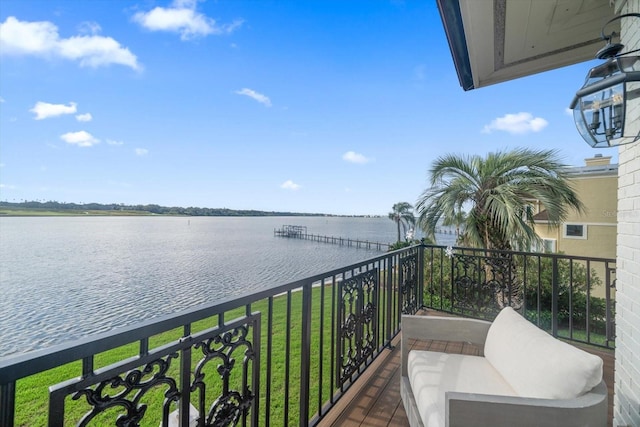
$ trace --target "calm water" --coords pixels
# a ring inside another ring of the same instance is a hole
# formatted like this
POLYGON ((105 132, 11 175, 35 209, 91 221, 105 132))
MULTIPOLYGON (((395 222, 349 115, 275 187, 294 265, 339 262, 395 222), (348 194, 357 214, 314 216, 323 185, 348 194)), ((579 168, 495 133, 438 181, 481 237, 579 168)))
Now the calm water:
POLYGON ((172 217, 63 217, 26 218, 0 218, 0 357, 52 345, 207 303, 286 283, 357 262, 381 254, 377 251, 320 243, 273 237, 273 230, 285 224, 305 225, 312 234, 348 237, 387 243, 396 240, 396 225, 387 218, 268 217, 264 218, 172 217))

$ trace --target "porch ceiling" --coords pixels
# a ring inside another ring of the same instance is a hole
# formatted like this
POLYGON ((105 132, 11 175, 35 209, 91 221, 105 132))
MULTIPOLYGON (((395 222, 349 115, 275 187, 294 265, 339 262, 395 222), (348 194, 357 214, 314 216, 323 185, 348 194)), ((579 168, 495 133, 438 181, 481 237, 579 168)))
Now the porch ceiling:
MULTIPOLYGON (((614 0, 436 0, 438 5, 460 82, 464 90, 469 90, 573 64, 594 58, 595 52, 605 44, 599 37, 602 25, 615 16, 614 0)), ((607 26, 607 32, 619 30, 619 21, 607 26)))

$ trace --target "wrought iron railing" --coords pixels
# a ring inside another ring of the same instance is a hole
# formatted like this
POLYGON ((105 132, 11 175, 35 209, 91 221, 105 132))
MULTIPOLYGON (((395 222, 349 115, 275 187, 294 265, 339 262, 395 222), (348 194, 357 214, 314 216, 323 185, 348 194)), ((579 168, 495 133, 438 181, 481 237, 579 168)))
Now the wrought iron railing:
POLYGON ((535 324, 559 337, 609 348, 614 348, 614 306, 615 260, 520 252, 506 252, 418 245, 271 289, 144 322, 140 324, 42 350, 0 359, 0 426, 45 425, 209 426, 220 425, 316 425, 380 353, 384 352, 400 329, 400 315, 426 308, 491 320, 504 305, 512 305, 535 324))
POLYGON ((0 426, 7 427, 18 425, 124 425, 129 426, 316 425, 373 360, 388 347, 399 330, 401 313, 414 313, 421 305, 420 283, 423 247, 416 246, 268 290, 144 322, 138 325, 86 338, 75 342, 11 357, 0 359, 0 426))
POLYGON ((613 349, 615 345, 615 284, 616 260, 612 259, 538 253, 427 246, 425 252, 424 306, 461 315, 483 319, 492 320, 503 306, 512 306, 531 321, 554 336, 569 340, 613 349))

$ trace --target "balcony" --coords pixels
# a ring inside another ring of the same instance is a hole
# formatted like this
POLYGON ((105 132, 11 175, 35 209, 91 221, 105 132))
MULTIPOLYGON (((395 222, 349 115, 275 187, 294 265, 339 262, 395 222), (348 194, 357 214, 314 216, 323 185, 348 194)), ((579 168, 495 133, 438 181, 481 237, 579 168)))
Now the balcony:
MULTIPOLYGON (((358 426, 408 426, 408 420, 400 396, 400 356, 399 337, 392 342, 393 348, 381 356, 357 382, 320 423, 321 427, 358 426)), ((608 426, 613 426, 614 360, 614 354, 612 350, 599 349, 595 347, 575 344, 583 349, 602 358, 604 362, 603 374, 608 390, 608 426)), ((412 348, 450 353, 479 355, 479 349, 471 344, 456 342, 429 341, 422 342, 415 341, 412 348)), ((433 315, 449 315, 436 311, 423 312, 418 314, 433 315)))
MULTIPOLYGON (((0 360, 0 425, 129 425, 133 426, 208 425, 343 425, 360 418, 367 425, 378 425, 378 417, 392 423, 406 424, 398 390, 396 346, 402 314, 429 311, 491 320, 504 305, 513 306, 528 319, 555 336, 585 346, 601 355, 612 372, 614 340, 614 306, 615 260, 517 252, 502 252, 418 245, 275 288, 205 306, 69 343, 0 360)), ((457 343, 416 343, 416 345, 445 346, 449 351, 476 351, 457 343)), ((613 387, 613 372, 604 378, 613 387)))

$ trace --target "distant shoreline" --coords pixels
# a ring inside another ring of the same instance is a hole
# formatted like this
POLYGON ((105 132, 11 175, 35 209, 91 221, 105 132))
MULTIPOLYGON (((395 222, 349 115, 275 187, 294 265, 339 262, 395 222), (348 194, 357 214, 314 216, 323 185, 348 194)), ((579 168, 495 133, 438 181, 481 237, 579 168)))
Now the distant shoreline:
POLYGON ((18 209, 13 209, 0 207, 0 217, 35 217, 68 216, 182 216, 180 215, 161 215, 153 214, 148 212, 140 211, 104 212, 106 211, 88 211, 82 212, 71 210, 56 210, 58 211, 34 209, 26 209, 22 208, 18 209))
POLYGON ((376 217, 367 215, 338 215, 315 213, 304 213, 249 210, 236 210, 224 208, 172 207, 167 207, 156 205, 99 204, 95 203, 87 204, 62 203, 58 202, 22 202, 18 203, 0 202, 0 217, 28 217, 51 216, 156 216, 193 217, 197 216, 226 217, 272 217, 276 216, 317 217, 376 217))
POLYGON ((251 215, 247 214, 239 215, 228 214, 224 215, 203 215, 181 214, 159 214, 142 211, 116 211, 112 212, 100 211, 87 211, 81 212, 70 210, 53 211, 33 209, 21 209, 13 210, 0 207, 0 217, 70 217, 77 217, 90 216, 95 217, 100 216, 104 217, 127 216, 179 217, 272 217, 276 216, 309 217, 325 216, 330 217, 364 217, 366 216, 326 215, 298 214, 288 213, 290 214, 259 214, 251 215))
MULTIPOLYGON (((176 213, 167 213, 161 214, 144 211, 131 211, 127 210, 119 211, 113 211, 93 210, 81 211, 69 209, 67 210, 48 210, 21 208, 15 209, 0 207, 0 217, 22 217, 67 216, 75 216, 79 217, 86 216, 141 216, 174 217, 201 217, 205 216, 212 217, 268 217, 279 216, 316 217, 320 216, 335 217, 344 217, 341 215, 324 215, 310 214, 280 213, 272 214, 268 213, 246 214, 218 214, 216 215, 176 213)), ((351 216, 355 218, 360 216, 351 216)))

